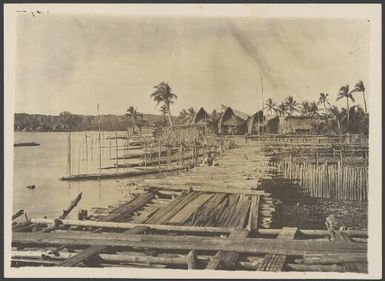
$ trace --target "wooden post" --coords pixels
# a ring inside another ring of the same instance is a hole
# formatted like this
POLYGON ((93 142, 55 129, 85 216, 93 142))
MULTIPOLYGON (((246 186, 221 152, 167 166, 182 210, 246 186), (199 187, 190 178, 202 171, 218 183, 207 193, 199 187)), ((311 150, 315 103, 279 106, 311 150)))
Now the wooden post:
MULTIPOLYGON (((127 128, 127 150, 125 154, 129 155, 130 145, 129 132, 129 128, 127 128)), ((130 165, 127 165, 127 170, 130 168, 128 166, 130 165)))
POLYGON ((94 153, 93 146, 93 136, 91 136, 91 159, 93 162, 93 151, 94 153))
POLYGON ((88 161, 88 139, 87 130, 85 133, 85 147, 86 157, 86 161, 88 161))
POLYGON ((68 162, 68 175, 70 176, 72 174, 71 159, 71 132, 68 132, 67 146, 68 160, 67 158, 68 162))
POLYGON ((318 167, 319 163, 319 152, 317 147, 316 149, 316 153, 315 151, 316 155, 316 164, 318 167))
POLYGON ((144 137, 142 137, 142 143, 144 147, 144 166, 147 167, 147 148, 146 141, 144 137))
POLYGON ((111 149, 112 151, 111 139, 109 139, 109 156, 110 160, 112 156, 112 152, 111 149))
POLYGON ((179 147, 179 166, 182 167, 182 157, 183 159, 182 152, 182 146, 180 142, 179 147))
POLYGON ((160 172, 161 166, 160 168, 161 158, 161 143, 159 139, 158 142, 158 168, 160 172))
POLYGON ((81 142, 79 145, 78 161, 78 174, 80 174, 80 170, 81 158, 81 142))
POLYGON ((343 164, 343 160, 342 151, 342 147, 339 152, 340 152, 340 157, 341 167, 343 164))
POLYGON ((289 177, 291 180, 292 176, 292 155, 290 152, 289 157, 289 177))
POLYGON ((102 159, 101 148, 102 144, 101 143, 101 130, 100 121, 99 108, 99 104, 97 104, 98 120, 98 127, 99 135, 98 133, 99 145, 99 173, 101 174, 102 159))
POLYGON ((117 132, 115 129, 115 138, 116 154, 116 171, 117 173, 119 168, 118 155, 119 157, 118 152, 118 143, 117 132))
POLYGON ((196 269, 196 264, 197 260, 196 251, 194 250, 192 250, 188 253, 187 258, 187 265, 189 270, 192 269, 196 269))

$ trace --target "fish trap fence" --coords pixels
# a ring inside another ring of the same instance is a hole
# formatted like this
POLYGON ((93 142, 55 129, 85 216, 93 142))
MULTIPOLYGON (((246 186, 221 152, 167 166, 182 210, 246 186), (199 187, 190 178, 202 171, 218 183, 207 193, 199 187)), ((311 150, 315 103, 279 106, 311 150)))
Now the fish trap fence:
POLYGON ((297 179, 301 181, 301 186, 311 197, 322 198, 327 198, 344 200, 367 201, 368 187, 368 168, 366 165, 360 166, 342 166, 339 161, 337 164, 330 164, 326 163, 319 165, 308 163, 298 163, 288 162, 278 162, 274 163, 278 173, 289 179, 297 179))

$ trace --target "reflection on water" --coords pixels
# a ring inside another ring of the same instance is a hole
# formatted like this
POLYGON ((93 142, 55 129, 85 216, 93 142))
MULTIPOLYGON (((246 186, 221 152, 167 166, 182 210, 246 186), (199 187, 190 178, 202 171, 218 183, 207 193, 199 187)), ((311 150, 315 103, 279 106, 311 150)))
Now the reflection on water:
MULTIPOLYGON (((15 142, 37 142, 41 146, 27 147, 14 147, 14 157, 13 212, 23 208, 29 217, 41 216, 56 217, 62 213, 62 209, 68 206, 78 193, 83 192, 83 198, 68 218, 75 218, 79 209, 89 209, 93 207, 105 207, 118 202, 129 189, 127 182, 140 180, 136 178, 128 180, 113 180, 69 182, 62 181, 58 179, 68 173, 67 133, 59 132, 15 132, 15 142), (37 187, 33 191, 25 187, 32 184, 37 187)), ((95 173, 99 171, 98 132, 88 132, 87 145, 84 132, 72 132, 72 173, 95 173), (88 150, 86 154, 86 145, 88 150)), ((111 146, 115 145, 115 140, 111 141, 105 137, 115 134, 106 132, 102 138, 101 145, 105 147, 102 151, 102 167, 111 166, 115 161, 110 159, 111 146)), ((125 140, 119 140, 118 145, 124 145, 125 140)))

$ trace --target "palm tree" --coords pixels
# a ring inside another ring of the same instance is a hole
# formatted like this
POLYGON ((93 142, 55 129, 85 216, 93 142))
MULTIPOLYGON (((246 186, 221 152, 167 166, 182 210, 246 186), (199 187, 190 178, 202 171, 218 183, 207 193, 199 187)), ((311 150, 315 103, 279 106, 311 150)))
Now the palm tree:
POLYGON ((298 111, 298 105, 296 101, 295 101, 293 96, 288 96, 285 100, 284 102, 287 109, 287 113, 288 111, 289 115, 293 115, 291 114, 295 111, 298 111))
POLYGON ((168 83, 164 82, 162 82, 157 85, 153 87, 157 90, 151 94, 151 96, 154 100, 156 103, 156 105, 159 105, 159 103, 163 103, 167 112, 168 117, 170 126, 173 126, 172 122, 170 109, 170 105, 175 101, 172 100, 177 99, 177 96, 173 93, 171 88, 168 83))
POLYGON ((181 112, 180 110, 179 117, 182 118, 185 122, 188 121, 192 121, 196 113, 194 108, 192 107, 191 107, 187 109, 188 110, 184 109, 181 112))
POLYGON ((343 116, 344 116, 342 112, 341 112, 337 106, 331 106, 329 109, 329 111, 334 121, 336 122, 338 130, 340 134, 342 133, 341 122, 343 120, 343 116))
POLYGON ((349 103, 349 99, 351 99, 353 103, 355 100, 352 95, 352 91, 353 93, 354 91, 355 90, 349 91, 349 86, 347 83, 345 86, 341 86, 341 87, 338 94, 336 101, 337 99, 337 101, 343 98, 346 98, 347 105, 346 109, 347 119, 347 132, 349 129, 349 110, 350 108, 349 103))
POLYGON ((363 96, 364 103, 365 113, 367 113, 367 108, 365 96, 365 88, 364 84, 362 80, 359 80, 355 85, 355 87, 353 91, 351 92, 362 92, 363 96))
POLYGON ((315 117, 313 116, 318 116, 319 112, 319 110, 316 102, 314 101, 310 103, 309 106, 309 110, 310 116, 315 117))
POLYGON ((133 130, 135 130, 139 129, 139 128, 137 124, 138 119, 143 117, 143 114, 139 112, 138 112, 137 108, 132 107, 134 106, 128 106, 130 107, 126 110, 126 114, 124 116, 130 120, 133 124, 133 130))
POLYGON ((308 116, 310 113, 310 105, 308 101, 303 101, 301 105, 301 112, 302 116, 308 116))
POLYGON ((327 103, 330 107, 330 104, 328 100, 328 95, 330 94, 324 93, 320 93, 319 100, 318 99, 318 104, 322 104, 324 108, 325 114, 327 113, 326 105, 327 103))
POLYGON ((271 114, 277 110, 277 106, 276 105, 270 97, 266 102, 265 105, 264 109, 268 112, 271 117, 273 115, 271 114))
POLYGON ((285 103, 282 102, 281 104, 277 106, 276 111, 278 112, 279 116, 281 116, 285 115, 288 111, 288 109, 285 103))

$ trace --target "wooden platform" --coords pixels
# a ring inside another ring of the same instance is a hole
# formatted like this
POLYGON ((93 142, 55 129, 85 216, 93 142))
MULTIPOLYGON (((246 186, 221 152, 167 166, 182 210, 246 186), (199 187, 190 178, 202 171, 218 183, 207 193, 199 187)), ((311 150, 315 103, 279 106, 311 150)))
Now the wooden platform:
POLYGON ((365 272, 367 263, 366 254, 368 244, 355 241, 356 237, 366 237, 365 233, 357 232, 340 232, 350 240, 339 240, 329 241, 328 237, 335 237, 336 233, 325 231, 311 231, 292 229, 262 229, 261 225, 266 215, 264 211, 269 198, 267 194, 256 195, 195 191, 171 192, 154 190, 139 193, 130 201, 91 220, 79 221, 36 219, 32 221, 43 226, 54 222, 56 226, 48 233, 44 231, 30 232, 14 232, 12 242, 12 266, 36 265, 51 266, 104 266, 145 267, 199 269, 232 269, 273 271, 300 270, 311 271, 315 270, 330 271, 354 271, 365 272), (351 266, 352 260, 356 266, 351 266))

